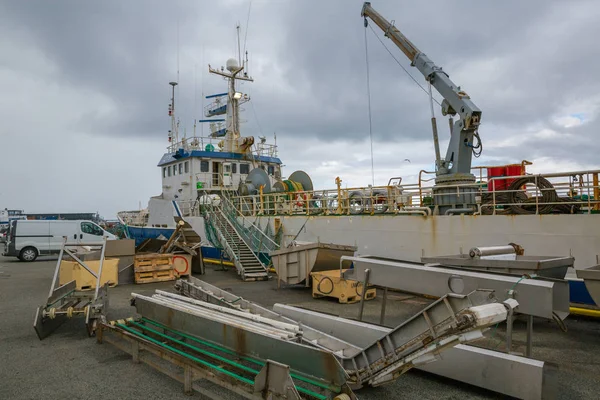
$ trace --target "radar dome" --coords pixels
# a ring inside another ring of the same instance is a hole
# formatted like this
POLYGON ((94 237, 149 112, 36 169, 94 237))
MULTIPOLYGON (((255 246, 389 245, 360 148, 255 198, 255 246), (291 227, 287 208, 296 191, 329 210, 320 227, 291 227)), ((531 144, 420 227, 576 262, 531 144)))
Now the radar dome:
POLYGON ((229 58, 226 63, 226 67, 228 71, 232 72, 238 69, 239 69, 238 61, 236 59, 232 58, 229 58))

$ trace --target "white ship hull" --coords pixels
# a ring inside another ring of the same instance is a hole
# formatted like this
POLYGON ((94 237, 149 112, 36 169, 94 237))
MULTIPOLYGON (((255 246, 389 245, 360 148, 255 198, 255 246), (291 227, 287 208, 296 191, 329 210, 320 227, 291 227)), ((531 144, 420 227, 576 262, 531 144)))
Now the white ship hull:
MULTIPOLYGON (((275 219, 283 226, 283 245, 295 239, 302 241, 317 241, 348 245, 357 245, 359 254, 419 262, 422 256, 437 256, 466 252, 473 247, 516 243, 523 247, 528 255, 574 256, 576 268, 586 268, 597 264, 600 251, 600 215, 555 215, 543 215, 427 216, 362 215, 348 216, 298 216, 256 217, 256 224, 265 227, 269 223, 274 232, 275 219)), ((203 217, 185 217, 199 235, 205 236, 203 217)))

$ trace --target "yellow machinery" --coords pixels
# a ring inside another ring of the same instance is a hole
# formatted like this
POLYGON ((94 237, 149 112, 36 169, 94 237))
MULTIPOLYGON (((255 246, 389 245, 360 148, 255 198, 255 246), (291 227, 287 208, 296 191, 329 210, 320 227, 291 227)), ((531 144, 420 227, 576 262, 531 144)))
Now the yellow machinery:
MULTIPOLYGON (((312 294, 313 298, 327 297, 333 297, 338 299, 339 303, 355 303, 360 301, 364 291, 363 286, 361 282, 344 279, 341 275, 345 270, 338 270, 319 271, 311 273, 312 279, 312 294)), ((376 288, 367 288, 365 295, 365 300, 370 300, 376 297, 376 288)))

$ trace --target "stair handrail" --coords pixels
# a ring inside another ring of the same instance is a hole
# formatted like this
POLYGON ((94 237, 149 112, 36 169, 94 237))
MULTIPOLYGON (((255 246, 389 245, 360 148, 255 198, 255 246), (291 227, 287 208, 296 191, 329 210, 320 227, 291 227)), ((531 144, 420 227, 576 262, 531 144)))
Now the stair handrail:
POLYGON ((220 238, 221 245, 225 248, 228 254, 233 258, 238 261, 240 260, 240 250, 238 246, 235 250, 229 243, 228 238, 233 241, 234 237, 225 229, 224 232, 219 223, 215 212, 215 208, 220 212, 222 211, 211 202, 210 202, 207 204, 205 204, 205 215, 208 221, 215 229, 220 238), (210 212, 206 209, 210 209, 210 212))
MULTIPOLYGON (((262 245, 264 244, 266 248, 270 251, 278 250, 281 246, 273 240, 267 235, 255 224, 251 221, 232 203, 230 199, 225 196, 221 196, 221 204, 224 205, 229 209, 234 211, 236 215, 242 218, 243 223, 242 228, 248 227, 251 232, 251 243, 245 243, 249 246, 254 245, 257 240, 259 244, 259 251, 262 251, 262 245)), ((235 221, 231 221, 236 225, 240 225, 236 217, 235 221)), ((224 213, 228 220, 231 220, 228 213, 224 213)))
POLYGON ((229 242, 234 243, 236 239, 240 240, 250 251, 252 255, 264 269, 267 273, 267 267, 265 264, 251 247, 246 242, 239 231, 231 220, 227 216, 227 212, 220 206, 224 203, 214 204, 212 201, 207 203, 204 209, 207 222, 213 226, 217 234, 222 245, 227 251, 232 258, 236 267, 241 274, 245 268, 241 259, 241 251, 240 246, 234 246, 229 242), (237 239, 233 234, 228 231, 227 226, 223 226, 223 224, 228 224, 233 230, 237 236, 237 239))
MULTIPOLYGON (((221 206, 216 206, 216 209, 223 215, 225 222, 226 223, 227 223, 231 226, 238 236, 241 241, 247 246, 251 253, 254 258, 262 265, 266 272, 267 266, 262 260, 261 260, 256 251, 253 250, 250 244, 247 243, 244 239, 242 235, 233 222, 227 217, 226 213, 222 208, 221 206)), ((239 252, 239 247, 238 249, 238 254, 239 252)))

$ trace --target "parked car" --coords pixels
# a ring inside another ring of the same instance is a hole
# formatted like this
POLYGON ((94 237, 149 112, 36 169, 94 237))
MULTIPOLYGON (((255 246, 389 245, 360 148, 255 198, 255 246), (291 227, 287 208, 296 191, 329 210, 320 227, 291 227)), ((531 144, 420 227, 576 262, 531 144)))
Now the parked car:
POLYGON ((17 220, 11 222, 8 236, 3 255, 17 257, 22 261, 32 262, 40 255, 59 254, 66 236, 68 244, 93 244, 102 243, 105 237, 111 240, 117 239, 114 235, 106 231, 96 224, 90 221, 78 220, 17 220))

